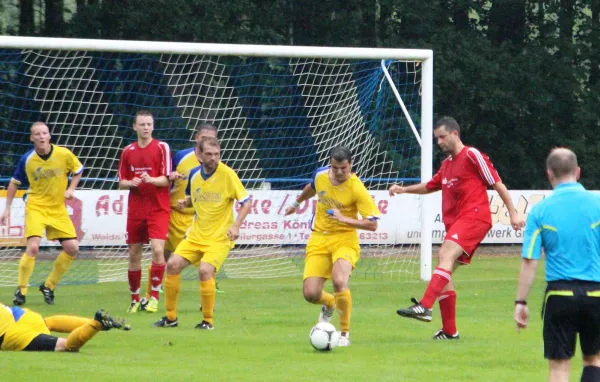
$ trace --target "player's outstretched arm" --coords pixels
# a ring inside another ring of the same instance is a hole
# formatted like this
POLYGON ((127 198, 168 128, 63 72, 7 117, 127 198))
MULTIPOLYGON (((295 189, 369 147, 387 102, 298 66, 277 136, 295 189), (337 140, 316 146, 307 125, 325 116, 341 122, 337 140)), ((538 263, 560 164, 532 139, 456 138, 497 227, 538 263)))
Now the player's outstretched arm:
POLYGON ((17 185, 11 182, 10 181, 7 191, 5 209, 2 214, 0 218, 0 225, 4 225, 8 224, 8 221, 10 217, 12 203, 18 189, 17 185))
POLYGON ((505 185, 501 182, 496 182, 492 187, 498 194, 503 201, 508 210, 512 228, 516 230, 519 230, 525 226, 525 222, 520 215, 514 206, 512 199, 508 190, 505 185))
POLYGON ((392 185, 389 190, 389 195, 393 197, 396 194, 402 194, 406 193, 413 194, 428 194, 437 191, 433 189, 429 189, 426 187, 427 183, 421 183, 419 184, 404 187, 399 185, 392 185))
POLYGON ((316 195, 316 191, 312 186, 311 184, 307 184, 304 188, 301 193, 296 199, 294 203, 290 206, 286 208, 285 212, 285 216, 291 215, 291 214, 295 213, 300 204, 316 195))

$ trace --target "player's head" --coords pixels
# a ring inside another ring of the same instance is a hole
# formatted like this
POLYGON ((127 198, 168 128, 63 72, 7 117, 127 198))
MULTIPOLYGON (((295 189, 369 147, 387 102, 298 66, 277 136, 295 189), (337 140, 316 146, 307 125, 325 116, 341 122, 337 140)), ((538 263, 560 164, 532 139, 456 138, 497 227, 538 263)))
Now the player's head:
POLYGON ((351 174, 352 160, 352 155, 351 151, 347 148, 342 146, 338 146, 331 149, 330 156, 330 170, 335 180, 341 183, 345 181, 349 178, 351 174))
POLYGON ((134 119, 133 128, 137 133, 138 139, 142 139, 147 140, 152 138, 152 133, 154 129, 154 122, 152 114, 148 111, 144 110, 139 110, 136 114, 134 119))
POLYGON ((50 137, 51 139, 49 128, 44 122, 36 122, 31 125, 30 131, 30 140, 34 145, 35 149, 47 149, 50 145, 50 137))
POLYGON ((209 137, 218 138, 217 135, 217 128, 213 125, 209 123, 202 123, 197 129, 195 136, 195 140, 197 144, 201 139, 205 137, 209 137))
POLYGON ((559 183, 575 182, 580 178, 580 169, 578 165, 576 154, 572 150, 565 148, 553 148, 551 151, 546 160, 546 170, 548 178, 553 187, 556 187, 559 183))
POLYGON ((455 154, 457 149, 462 143, 460 139, 460 126, 454 118, 450 117, 443 117, 437 121, 433 127, 434 136, 438 145, 443 152, 449 154, 455 154))
POLYGON ((214 137, 204 137, 198 141, 196 151, 198 160, 201 162, 205 173, 211 173, 216 170, 218 163, 220 159, 220 145, 218 140, 214 137))

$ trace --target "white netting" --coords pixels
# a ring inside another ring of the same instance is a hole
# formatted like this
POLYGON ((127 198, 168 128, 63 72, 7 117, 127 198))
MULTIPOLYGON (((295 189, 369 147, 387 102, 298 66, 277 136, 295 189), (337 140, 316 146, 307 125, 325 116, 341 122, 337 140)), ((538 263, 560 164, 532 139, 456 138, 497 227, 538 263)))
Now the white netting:
MULTIPOLYGON (((222 145, 222 160, 237 171, 244 184, 255 196, 254 205, 237 247, 233 250, 220 275, 227 277, 275 277, 302 274, 303 246, 309 233, 312 201, 301 208, 302 214, 285 219, 282 212, 306 183, 315 169, 328 163, 329 150, 336 145, 348 146, 355 156, 353 169, 364 181, 384 210, 392 207, 382 202, 384 193, 392 182, 419 180, 421 150, 382 72, 380 60, 368 60, 235 57, 176 54, 144 54, 0 49, 0 73, 5 91, 0 94, 0 142, 5 158, 0 165, 0 176, 5 187, 20 156, 29 149, 29 126, 35 120, 45 120, 51 128, 54 143, 68 147, 78 156, 86 168, 77 196, 83 202, 71 208, 81 221, 76 224, 83 234, 80 257, 63 281, 69 283, 127 280, 127 252, 124 243, 125 216, 122 193, 117 192, 116 174, 120 150, 135 139, 131 117, 138 109, 149 109, 155 116, 155 137, 168 142, 173 152, 190 147, 194 131, 202 121, 216 124, 222 145)), ((355 274, 401 277, 419 277, 419 246, 414 244, 399 244, 394 240, 397 219, 419 219, 418 198, 411 216, 390 216, 384 213, 379 234, 363 233, 363 257, 355 274)), ((22 242, 16 233, 23 225, 24 204, 19 199, 14 201, 10 232, 7 227, 0 227, 0 285, 15 285, 22 242)), ((385 62, 413 120, 418 125, 420 118, 421 64, 417 61, 390 60, 385 62)), ((40 254, 31 283, 41 282, 47 276, 58 248, 44 241, 45 248, 40 254)), ((149 262, 149 252, 146 248, 144 262, 149 262)))

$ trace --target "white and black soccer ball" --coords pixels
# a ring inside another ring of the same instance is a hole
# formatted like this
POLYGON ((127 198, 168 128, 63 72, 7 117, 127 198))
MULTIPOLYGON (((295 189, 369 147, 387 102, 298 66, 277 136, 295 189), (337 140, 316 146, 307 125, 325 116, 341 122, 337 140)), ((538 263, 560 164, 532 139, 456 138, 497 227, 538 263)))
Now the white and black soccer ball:
POLYGON ((311 345, 318 351, 329 351, 337 347, 339 340, 341 334, 336 329, 331 323, 321 322, 314 326, 311 330, 309 336, 311 345))

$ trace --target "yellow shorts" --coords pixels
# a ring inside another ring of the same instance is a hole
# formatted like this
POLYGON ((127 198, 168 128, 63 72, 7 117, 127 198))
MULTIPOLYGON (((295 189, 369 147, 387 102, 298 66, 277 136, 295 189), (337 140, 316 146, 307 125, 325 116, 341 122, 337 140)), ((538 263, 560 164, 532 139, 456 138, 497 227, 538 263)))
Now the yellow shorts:
POLYGON ((360 257, 360 248, 358 234, 354 231, 341 233, 325 234, 318 232, 313 232, 306 246, 306 253, 304 273, 304 279, 311 277, 318 277, 330 279, 332 271, 333 265, 338 259, 343 259, 351 263, 354 268, 360 257))
POLYGON ((233 242, 229 241, 217 242, 207 245, 199 244, 183 239, 175 251, 176 254, 188 260, 192 265, 199 266, 201 262, 209 263, 215 267, 217 272, 225 261, 231 248, 233 248, 233 242))
POLYGON ((68 214, 66 207, 57 207, 45 209, 41 209, 38 207, 33 207, 27 206, 25 216, 25 238, 36 236, 43 237, 45 233, 48 240, 76 238, 77 236, 74 226, 68 214))
POLYGON ((193 214, 186 214, 181 212, 177 210, 172 207, 170 215, 168 238, 165 244, 165 250, 172 252, 174 252, 180 243, 184 238, 187 231, 191 226, 193 222, 193 214))
POLYGON ((34 338, 41 334, 45 334, 50 335, 50 332, 42 316, 35 312, 25 309, 26 311, 20 318, 4 335, 4 340, 1 349, 7 351, 19 351, 27 347, 34 338))

